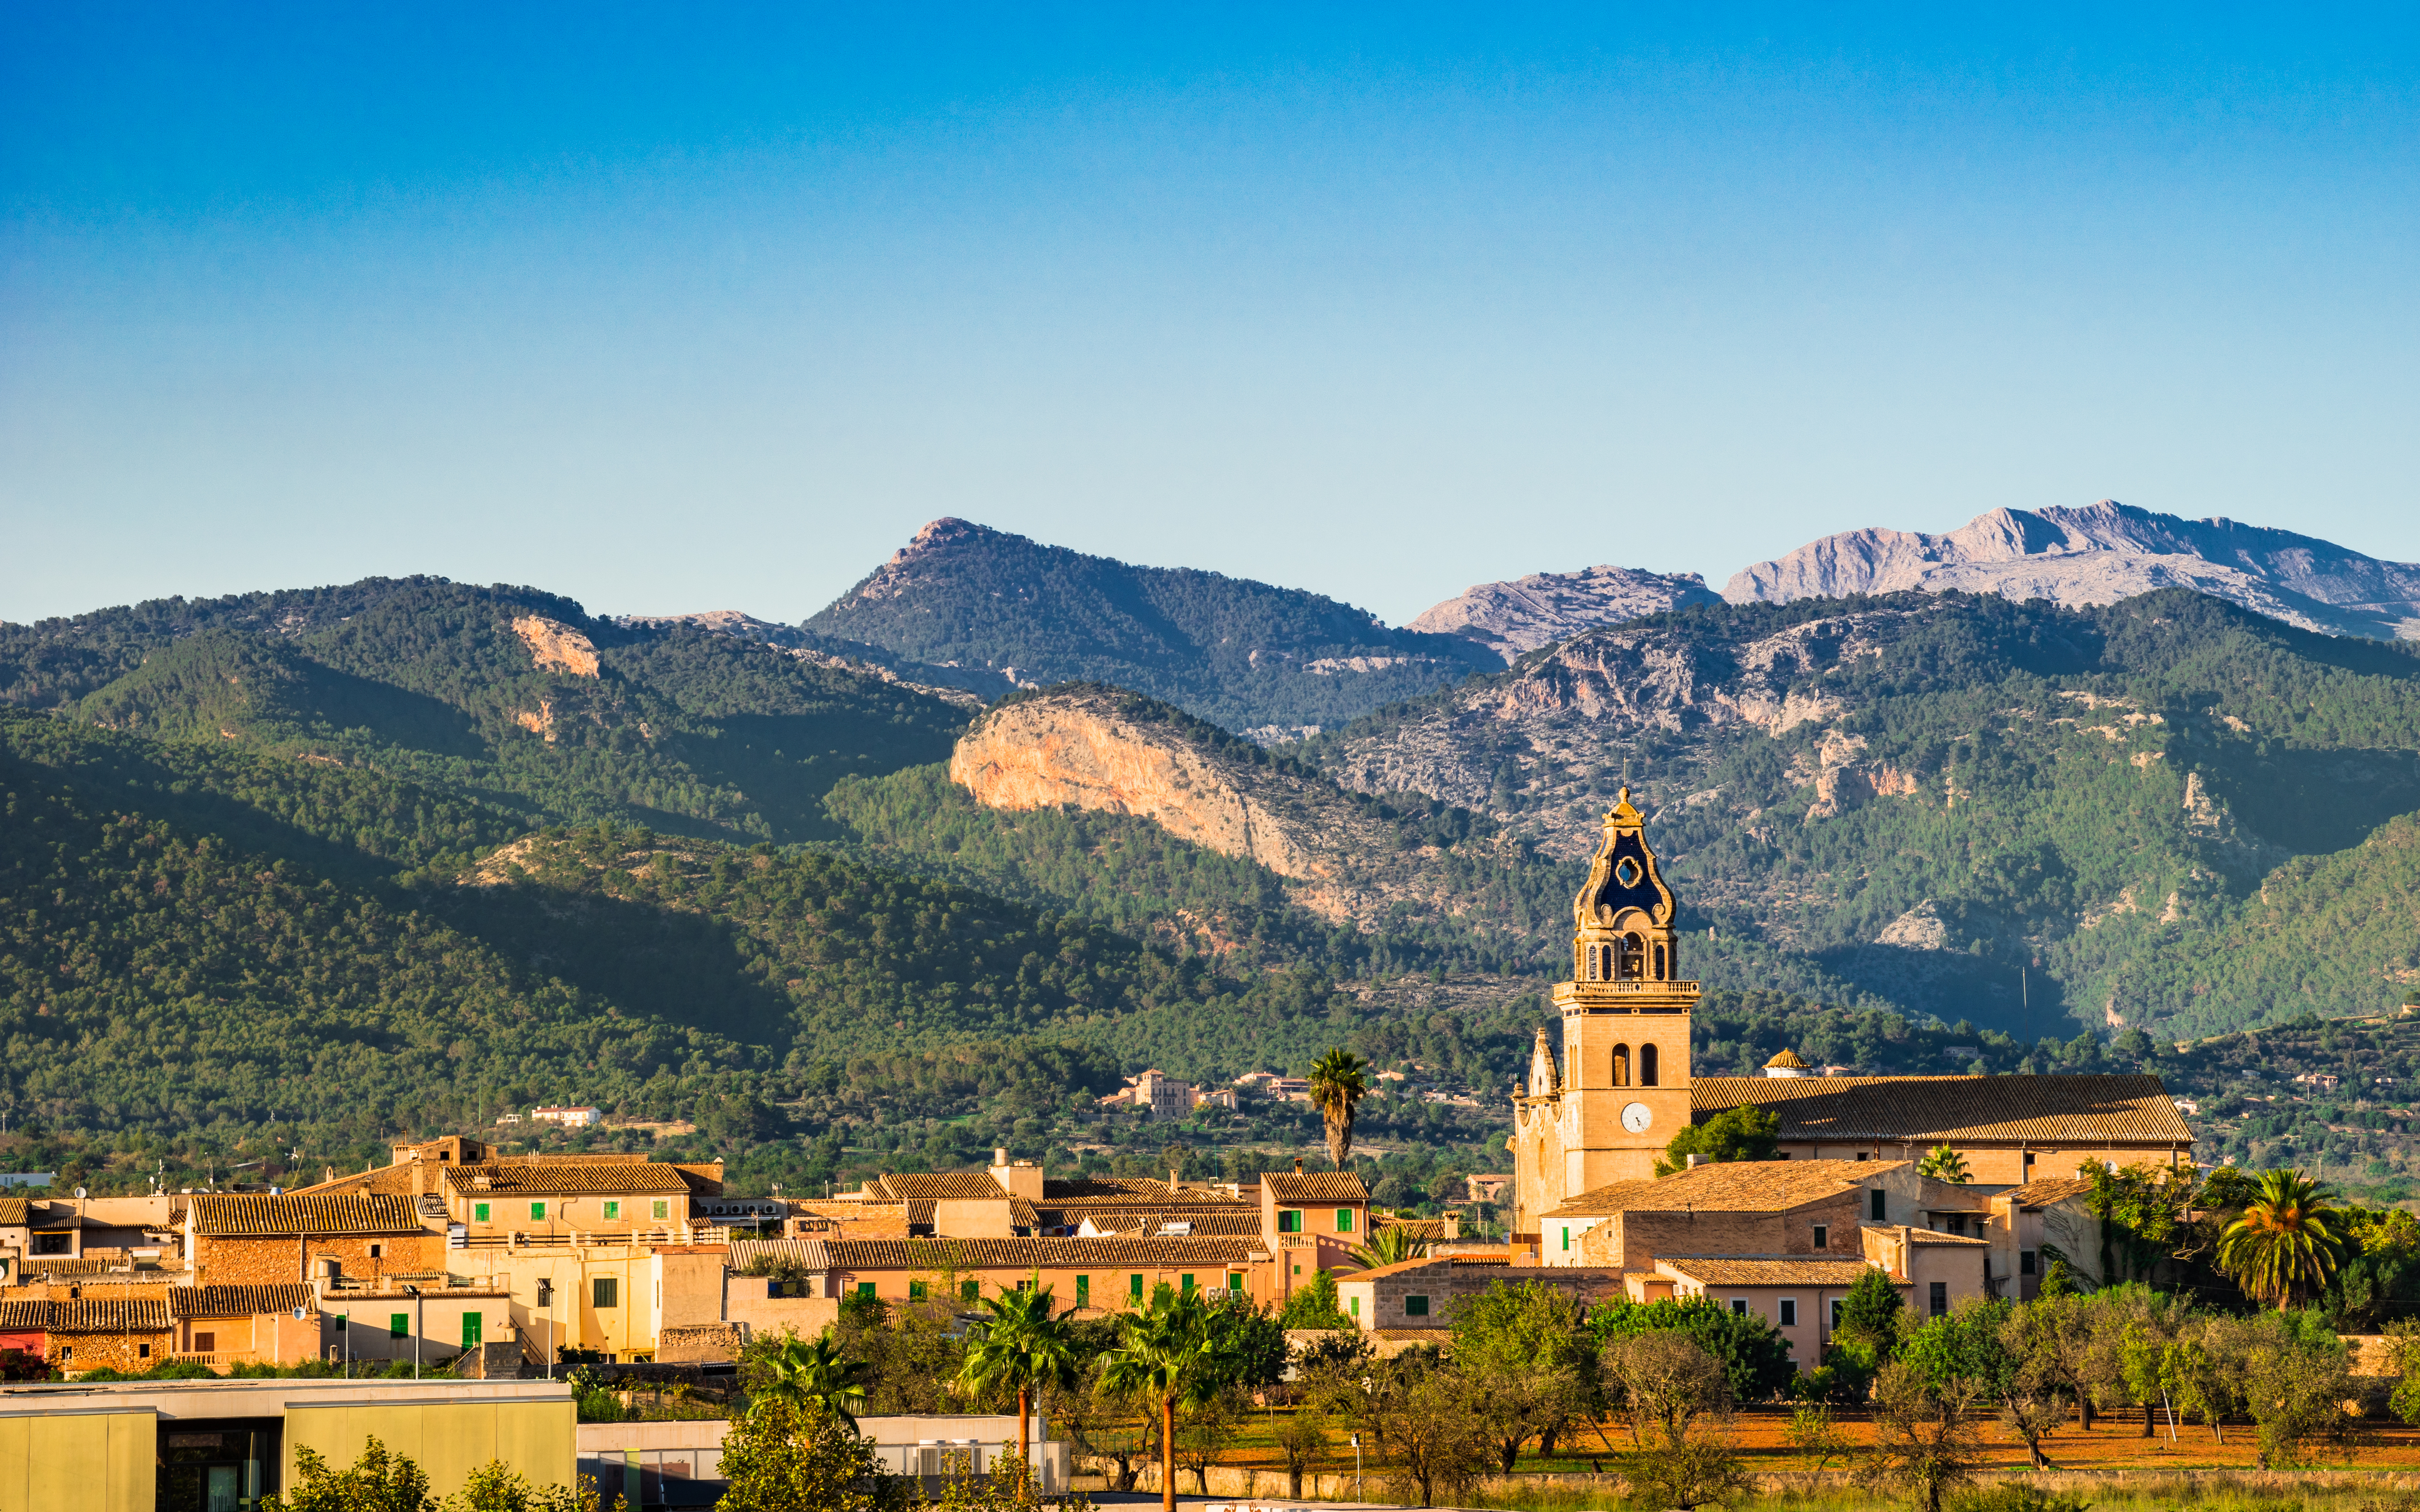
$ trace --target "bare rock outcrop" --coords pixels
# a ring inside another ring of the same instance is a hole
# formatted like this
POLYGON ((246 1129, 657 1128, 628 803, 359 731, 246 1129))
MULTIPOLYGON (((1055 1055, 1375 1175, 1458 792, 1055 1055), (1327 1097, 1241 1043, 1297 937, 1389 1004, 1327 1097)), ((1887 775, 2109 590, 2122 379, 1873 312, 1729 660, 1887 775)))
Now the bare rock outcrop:
MULTIPOLYGON (((1325 779, 1258 760, 1205 725, 1153 699, 1099 685, 1070 685, 998 706, 974 722, 954 748, 950 778, 988 807, 1015 811, 1063 805, 1148 818, 1180 838, 1232 856, 1249 857, 1282 878, 1288 898, 1330 921, 1373 929, 1395 904, 1460 914, 1469 904, 1444 877, 1444 852, 1435 846, 1406 846, 1384 815, 1325 779)), ((1509 842, 1470 838, 1460 842, 1508 861, 1518 853, 1509 842)))
POLYGON ((1694 604, 1721 602, 1698 573, 1660 574, 1608 564, 1564 573, 1538 573, 1509 581, 1479 585, 1423 612, 1405 626, 1408 631, 1462 635, 1487 646, 1510 663, 1523 654, 1590 631, 1694 604))
POLYGON ((1753 565, 1731 577, 1722 595, 1734 603, 1915 590, 1994 593, 2016 599, 2041 598, 2068 606, 2107 603, 2167 586, 2192 588, 2307 630, 2390 638, 2420 638, 2420 565, 2381 561, 2323 540, 2218 518, 2193 521, 2104 501, 2088 507, 1992 511, 1946 535, 1869 528, 1823 538, 1776 559, 1753 565))
POLYGON ((511 627, 529 647, 538 669, 559 672, 569 676, 592 678, 599 677, 599 662, 595 646, 583 632, 554 619, 535 616, 525 616, 513 619, 511 627))

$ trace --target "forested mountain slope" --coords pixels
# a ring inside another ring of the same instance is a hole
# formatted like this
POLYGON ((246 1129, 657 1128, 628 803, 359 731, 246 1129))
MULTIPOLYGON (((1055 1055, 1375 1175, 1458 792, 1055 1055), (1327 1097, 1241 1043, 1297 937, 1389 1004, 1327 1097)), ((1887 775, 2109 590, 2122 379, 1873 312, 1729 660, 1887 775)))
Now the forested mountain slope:
POLYGON ((1900 1007, 2039 1035, 2074 1018, 2176 1037, 2296 1013, 2368 1011, 2393 1004, 2420 964, 2420 927, 2388 900, 2402 852, 2388 821, 2420 808, 2420 660, 2406 647, 2304 632, 2202 596, 2175 589, 2085 611, 1955 594, 1701 608, 1575 638, 1497 675, 1374 714, 1306 748, 1305 758, 1362 791, 1420 793, 1481 810, 1549 853, 1579 857, 1626 769, 1701 930, 1701 964, 1741 941, 1761 941, 1900 1007), (2285 926, 2264 929, 2245 911, 2256 898, 2285 926), (2288 860, 2353 852, 2318 868, 2288 860))
POLYGON ((831 835, 819 800, 835 780, 942 758, 967 713, 963 704, 873 672, 688 626, 630 628, 587 617, 576 602, 521 588, 479 588, 421 578, 188 605, 175 600, 0 631, 0 679, 15 701, 162 740, 222 742, 311 762, 368 766, 537 821, 612 818, 692 834, 793 841, 831 835))
POLYGON ((1047 545, 957 520, 934 521, 883 566, 804 624, 808 631, 876 645, 924 663, 995 670, 1021 687, 1093 679, 1141 692, 1233 730, 1334 725, 1384 702, 1439 687, 1501 661, 1484 647, 1460 637, 1389 630, 1366 612, 1313 593, 1191 569, 1143 568, 1047 545))

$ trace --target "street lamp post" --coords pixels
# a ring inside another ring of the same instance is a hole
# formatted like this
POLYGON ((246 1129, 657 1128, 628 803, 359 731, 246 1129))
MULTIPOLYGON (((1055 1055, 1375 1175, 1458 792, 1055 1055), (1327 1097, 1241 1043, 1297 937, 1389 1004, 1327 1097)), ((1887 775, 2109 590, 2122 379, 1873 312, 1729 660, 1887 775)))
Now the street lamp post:
POLYGON ((407 1284, 405 1289, 414 1300, 413 1343, 414 1347, 413 1378, 416 1381, 420 1379, 421 1358, 421 1338, 424 1332, 425 1318, 425 1304, 422 1292, 418 1286, 407 1284))

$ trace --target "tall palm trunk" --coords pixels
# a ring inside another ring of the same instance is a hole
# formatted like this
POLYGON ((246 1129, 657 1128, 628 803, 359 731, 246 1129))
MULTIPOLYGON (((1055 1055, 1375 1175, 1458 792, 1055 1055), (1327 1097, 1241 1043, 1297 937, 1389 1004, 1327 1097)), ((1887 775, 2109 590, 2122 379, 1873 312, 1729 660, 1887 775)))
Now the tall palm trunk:
POLYGON ((1029 1426, 1030 1420, 1030 1387, 1021 1383, 1017 1392, 1018 1432, 1018 1457, 1022 1479, 1020 1496, 1025 1495, 1032 1489, 1034 1481, 1030 1452, 1029 1426))
POLYGON ((1162 1512, 1175 1512, 1176 1497, 1173 1488, 1173 1417, 1174 1395, 1167 1395, 1162 1396, 1162 1439, 1161 1449, 1163 1478, 1162 1512))

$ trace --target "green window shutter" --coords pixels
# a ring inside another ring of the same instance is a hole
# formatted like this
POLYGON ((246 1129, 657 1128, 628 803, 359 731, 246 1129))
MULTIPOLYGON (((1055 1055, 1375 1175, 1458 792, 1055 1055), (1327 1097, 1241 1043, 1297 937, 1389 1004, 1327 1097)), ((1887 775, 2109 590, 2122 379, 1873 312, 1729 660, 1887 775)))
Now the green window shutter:
POLYGON ((963 1283, 960 1289, 963 1302, 971 1305, 979 1301, 979 1281, 970 1280, 963 1283))
POLYGON ((390 1338, 400 1339, 410 1336, 410 1315, 406 1313, 394 1313, 390 1318, 390 1338))
POLYGON ((1227 1286, 1231 1293, 1241 1292, 1245 1286, 1245 1276, 1241 1273, 1230 1272, 1227 1278, 1227 1286))
POLYGON ((1425 1317, 1429 1315, 1429 1299, 1426 1295, 1406 1295, 1404 1302, 1404 1309, 1407 1317, 1425 1317))
POLYGON ((1076 1277, 1075 1288, 1076 1304, 1079 1307, 1089 1306, 1089 1286, 1090 1278, 1088 1274, 1080 1274, 1076 1277))
POLYGON ((1140 1272, 1130 1276, 1129 1295, 1132 1300, 1139 1302, 1144 1298, 1144 1278, 1140 1272))
POLYGON ((857 1293, 860 1300, 869 1302, 876 1299, 876 1284, 872 1282, 862 1282, 858 1285, 857 1293))
POLYGON ((1359 1301, 1358 1296, 1349 1299, 1349 1307, 1351 1316, 1357 1318, 1360 1316, 1359 1301))
POLYGON ((926 1294, 925 1283, 920 1280, 911 1280, 908 1288, 908 1298, 910 1302, 923 1302, 926 1294))
POLYGON ((533 1221, 543 1221, 547 1215, 547 1204, 542 1201, 535 1201, 530 1204, 530 1216, 533 1221))
POLYGON ((476 1312, 466 1312, 461 1318, 461 1347, 466 1351, 481 1347, 483 1333, 483 1315, 476 1312))
POLYGON ((1561 1228, 1560 1246, 1562 1250, 1568 1252, 1571 1248, 1571 1229, 1567 1225, 1561 1228))
POLYGON ((666 1220, 669 1216, 669 1199, 659 1199, 653 1202, 653 1217, 657 1220, 666 1220))
POLYGON ((487 1203, 478 1203, 473 1205, 473 1217, 475 1222, 485 1224, 490 1221, 490 1205, 487 1203))
POLYGON ((1195 1289, 1195 1276, 1191 1273, 1181 1273, 1180 1278, 1180 1291, 1188 1294, 1195 1289))
POLYGON ((1348 1233, 1354 1231, 1354 1213, 1352 1208, 1339 1208, 1336 1213, 1336 1228, 1339 1233, 1348 1233))
POLYGON ((1298 1233, 1303 1231, 1303 1214, 1300 1210, 1288 1209, 1279 1212, 1279 1230, 1282 1233, 1298 1233))
POLYGON ((606 1220, 616 1220, 620 1215, 620 1202, 613 1200, 607 1200, 603 1206, 603 1215, 606 1220))
POLYGON ((598 1309, 609 1309, 618 1306, 618 1278, 599 1277, 594 1279, 592 1286, 592 1304, 598 1309))

